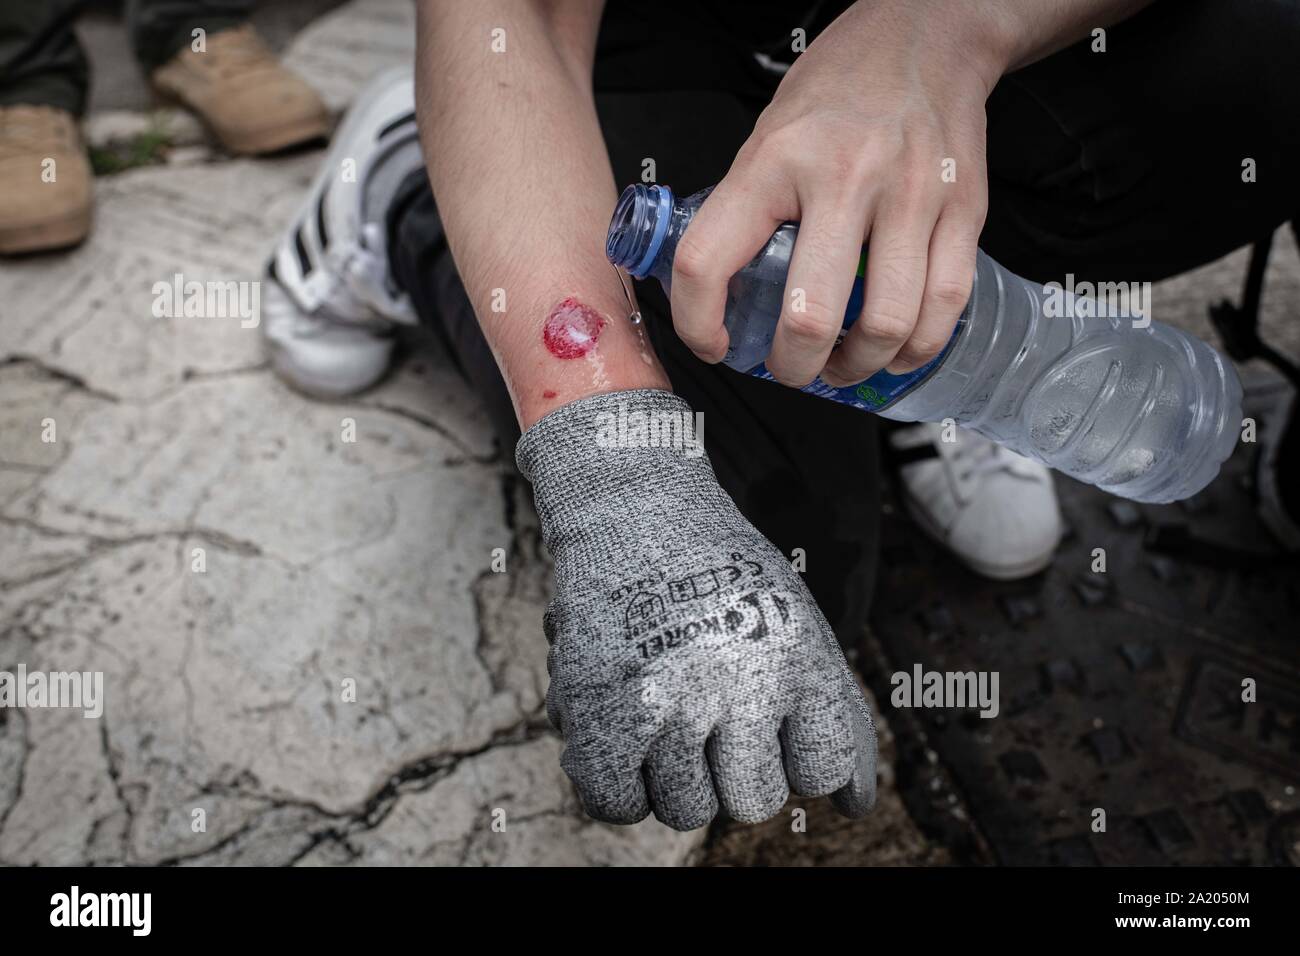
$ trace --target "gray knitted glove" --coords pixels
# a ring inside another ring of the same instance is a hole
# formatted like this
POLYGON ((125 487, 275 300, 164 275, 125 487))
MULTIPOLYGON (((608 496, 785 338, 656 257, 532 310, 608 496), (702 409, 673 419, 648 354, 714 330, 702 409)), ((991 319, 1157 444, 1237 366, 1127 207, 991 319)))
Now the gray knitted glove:
POLYGON ((611 447, 612 443, 636 444, 639 413, 661 425, 694 421, 688 404, 668 391, 642 390, 597 395, 562 407, 527 430, 516 448, 519 467, 532 483, 545 541, 555 561, 555 594, 544 619, 549 644, 547 712, 567 742, 561 761, 591 817, 613 823, 635 823, 650 813, 677 830, 707 825, 721 804, 738 821, 759 822, 781 810, 791 789, 804 796, 830 795, 840 812, 855 817, 867 813, 875 798, 876 738, 869 711, 828 623, 788 561, 743 516, 718 484, 707 458, 673 447, 611 447))

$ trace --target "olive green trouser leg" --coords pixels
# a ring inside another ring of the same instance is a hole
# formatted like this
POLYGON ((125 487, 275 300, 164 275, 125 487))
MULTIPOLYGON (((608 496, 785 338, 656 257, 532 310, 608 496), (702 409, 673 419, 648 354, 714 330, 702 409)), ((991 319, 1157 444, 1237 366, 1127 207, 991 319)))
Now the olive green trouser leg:
POLYGON ((134 50, 143 67, 148 71, 160 65, 182 48, 193 43, 195 29, 202 29, 208 34, 247 22, 255 0, 127 0, 126 17, 134 50))
MULTIPOLYGON (((0 4, 0 105, 30 104, 55 106, 80 116, 84 111, 88 84, 88 63, 72 28, 77 15, 86 4, 85 0, 3 0, 0 4)), ((192 42, 194 30, 201 28, 210 34, 247 21, 255 0, 126 0, 126 21, 134 51, 146 71, 166 61, 178 50, 192 42)))
POLYGON ((23 104, 54 106, 79 115, 84 111, 88 77, 87 61, 71 27, 85 0, 3 0, 0 4, 0 106, 23 104))

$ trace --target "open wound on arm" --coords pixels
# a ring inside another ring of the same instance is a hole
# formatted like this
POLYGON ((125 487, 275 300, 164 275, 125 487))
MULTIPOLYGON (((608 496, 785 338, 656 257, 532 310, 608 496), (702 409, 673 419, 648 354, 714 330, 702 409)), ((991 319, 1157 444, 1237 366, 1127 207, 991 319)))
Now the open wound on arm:
POLYGON ((606 322, 602 315, 571 295, 555 305, 548 315, 542 329, 543 341, 549 353, 559 359, 572 359, 584 357, 595 347, 606 322))

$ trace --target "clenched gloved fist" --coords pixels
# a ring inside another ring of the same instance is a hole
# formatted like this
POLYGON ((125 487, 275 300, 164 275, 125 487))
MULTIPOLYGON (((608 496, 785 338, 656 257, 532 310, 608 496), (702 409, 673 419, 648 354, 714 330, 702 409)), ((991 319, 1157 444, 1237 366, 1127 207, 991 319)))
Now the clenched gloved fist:
POLYGON ((871 716, 831 629, 791 564, 745 519, 721 487, 697 444, 689 405, 668 391, 642 390, 601 394, 561 407, 527 430, 517 446, 517 464, 532 483, 543 534, 555 562, 555 595, 545 615, 549 669, 548 714, 567 742, 561 761, 590 815, 606 822, 635 823, 652 811, 660 821, 681 830, 705 826, 721 806, 738 821, 758 822, 776 814, 792 790, 806 797, 830 794, 837 809, 851 817, 862 816, 875 798, 876 742, 871 716))

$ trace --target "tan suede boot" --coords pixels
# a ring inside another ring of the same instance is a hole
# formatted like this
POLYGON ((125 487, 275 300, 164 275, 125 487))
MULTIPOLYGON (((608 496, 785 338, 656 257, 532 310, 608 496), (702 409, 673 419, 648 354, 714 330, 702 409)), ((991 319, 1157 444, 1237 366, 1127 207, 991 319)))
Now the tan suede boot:
POLYGON ((196 112, 227 150, 241 154, 267 153, 327 135, 330 127, 329 113, 316 93, 301 79, 281 65, 250 25, 244 25, 208 35, 203 53, 186 47, 150 75, 157 93, 196 112))
POLYGON ((0 107, 0 254, 15 254, 62 248, 81 242, 89 232, 92 216, 93 177, 75 117, 68 112, 48 106, 16 105, 0 107))

